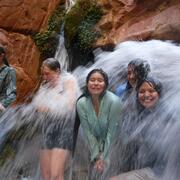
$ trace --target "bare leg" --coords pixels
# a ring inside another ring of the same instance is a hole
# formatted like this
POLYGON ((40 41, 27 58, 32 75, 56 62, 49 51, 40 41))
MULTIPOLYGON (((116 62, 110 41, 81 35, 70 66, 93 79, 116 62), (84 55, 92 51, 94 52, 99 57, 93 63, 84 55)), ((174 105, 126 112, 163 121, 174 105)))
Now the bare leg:
POLYGON ((69 151, 67 150, 62 149, 58 148, 54 148, 51 152, 51 168, 50 166, 51 170, 51 180, 64 180, 64 176, 65 164, 67 159, 69 155, 69 151))
POLYGON ((40 153, 40 165, 41 175, 43 180, 50 180, 50 169, 51 155, 51 151, 49 150, 41 150, 40 153))

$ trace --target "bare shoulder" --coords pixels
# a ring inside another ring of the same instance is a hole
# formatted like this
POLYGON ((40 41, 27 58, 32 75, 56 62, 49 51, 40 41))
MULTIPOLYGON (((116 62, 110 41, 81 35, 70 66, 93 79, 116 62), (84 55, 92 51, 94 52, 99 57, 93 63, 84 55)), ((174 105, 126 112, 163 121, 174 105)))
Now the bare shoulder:
POLYGON ((75 77, 70 73, 66 73, 62 76, 64 77, 64 81, 68 83, 77 83, 77 81, 75 77))
POLYGON ((69 91, 73 91, 75 93, 79 94, 80 93, 80 89, 76 78, 71 74, 69 73, 67 73, 62 76, 64 76, 63 79, 64 88, 69 91))

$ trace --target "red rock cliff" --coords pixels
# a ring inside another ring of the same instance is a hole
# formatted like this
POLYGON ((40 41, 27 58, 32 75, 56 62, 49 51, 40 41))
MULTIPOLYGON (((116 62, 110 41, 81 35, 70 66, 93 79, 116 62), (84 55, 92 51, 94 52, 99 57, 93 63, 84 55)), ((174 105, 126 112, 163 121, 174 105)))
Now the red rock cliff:
POLYGON ((151 1, 145 0, 98 0, 99 4, 103 7, 105 15, 103 16, 98 25, 98 27, 102 33, 103 36, 97 41, 96 45, 101 46, 109 44, 116 44, 123 41, 128 40, 145 40, 152 39, 173 40, 180 41, 180 0, 149 0, 151 1))
MULTIPOLYGON (((40 58, 40 53, 29 35, 33 32, 39 32, 46 28, 49 16, 59 3, 64 2, 64 0, 4 0, 0 2, 0 43, 4 45, 6 49, 9 62, 16 69, 17 75, 17 84, 18 94, 17 101, 21 101, 25 97, 33 90, 36 85, 39 78, 39 69, 41 61, 40 58)), ((96 42, 96 46, 102 46, 110 44, 115 44, 127 40, 146 40, 156 38, 154 39, 173 40, 180 41, 180 0, 98 0, 97 2, 102 6, 105 14, 104 15, 97 26, 102 33, 102 37, 96 42)))
POLYGON ((0 42, 5 48, 7 52, 7 57, 11 65, 16 69, 17 77, 17 102, 21 101, 30 93, 31 93, 34 88, 37 84, 39 77, 38 73, 40 64, 41 62, 40 57, 40 53, 34 43, 30 36, 31 32, 38 32, 43 30, 47 25, 49 17, 56 7, 62 0, 4 0, 0 2, 0 42))

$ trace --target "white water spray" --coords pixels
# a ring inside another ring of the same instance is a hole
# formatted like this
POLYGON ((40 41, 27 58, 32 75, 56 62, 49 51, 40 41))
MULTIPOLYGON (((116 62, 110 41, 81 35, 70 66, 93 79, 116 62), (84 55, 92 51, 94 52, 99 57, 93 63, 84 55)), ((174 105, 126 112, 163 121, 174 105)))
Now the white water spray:
MULTIPOLYGON (((108 52, 96 51, 96 55, 95 64, 89 67, 77 67, 73 73, 77 78, 81 87, 85 86, 85 79, 88 72, 94 68, 101 68, 108 73, 110 81, 110 86, 114 88, 121 82, 124 80, 124 76, 126 72, 127 65, 132 59, 139 58, 147 60, 151 64, 152 73, 162 81, 164 88, 164 94, 163 101, 166 108, 166 113, 160 108, 156 117, 157 119, 157 124, 167 117, 166 114, 171 114, 170 120, 172 117, 173 124, 168 125, 162 132, 161 136, 156 143, 158 142, 163 146, 157 147, 162 151, 166 150, 166 155, 170 158, 167 164, 166 170, 164 173, 163 180, 170 180, 170 176, 172 180, 178 180, 178 176, 176 160, 178 159, 180 150, 179 141, 178 143, 180 126, 179 120, 180 104, 180 70, 180 47, 170 42, 164 42, 156 40, 145 42, 135 42, 131 41, 122 43, 116 46, 115 50, 112 52, 108 52)), ((28 131, 27 135, 24 135, 23 140, 19 142, 19 146, 17 149, 17 154, 12 162, 6 162, 4 167, 1 170, 0 175, 1 179, 5 178, 8 174, 10 180, 11 178, 22 167, 28 166, 27 169, 32 172, 26 173, 32 175, 32 177, 36 176, 36 171, 38 168, 38 162, 37 151, 35 154, 33 150, 38 150, 40 142, 39 134, 35 134, 37 127, 42 125, 44 121, 43 117, 39 116, 35 119, 36 113, 36 108, 32 104, 28 105, 25 105, 16 109, 9 110, 5 116, 1 119, 1 123, 6 122, 3 127, 3 131, 1 131, 0 138, 4 137, 8 131, 10 126, 8 125, 10 122, 12 130, 17 129, 25 124, 28 131), (30 141, 28 143, 28 137, 32 137, 30 141), (35 166, 31 167, 32 163, 34 165, 35 162, 35 166), (33 153, 28 152, 32 150, 33 153)), ((81 147, 80 152, 82 153, 76 153, 82 157, 85 153, 87 156, 87 151, 82 151, 82 147, 77 145, 77 151, 81 147)), ((54 107, 56 108, 60 102, 58 101, 54 107)), ((49 100, 53 105, 53 100, 49 100)), ((118 153, 116 157, 120 156, 118 153)), ((82 161, 80 165, 84 164, 82 161)))
POLYGON ((77 0, 66 0, 66 8, 67 12, 75 5, 76 1, 77 0))
MULTIPOLYGON (((57 49, 55 53, 55 59, 57 59, 60 63, 62 69, 66 71, 68 70, 69 66, 69 58, 64 42, 64 24, 62 24, 61 31, 59 37, 59 43, 57 49)), ((65 6, 66 10, 66 13, 71 9, 76 2, 76 0, 66 0, 66 8, 65 6)))
POLYGON ((69 59, 66 48, 65 49, 64 40, 64 36, 62 32, 60 35, 59 42, 59 44, 56 51, 55 56, 55 60, 56 58, 59 62, 61 66, 61 69, 67 71, 69 66, 69 59))
MULTIPOLYGON (((179 161, 176 159, 179 159, 180 146, 177 142, 178 136, 177 135, 180 129, 179 117, 180 107, 180 70, 180 46, 177 45, 170 42, 165 42, 157 40, 152 40, 145 42, 140 42, 130 41, 121 43, 117 46, 113 52, 101 52, 96 54, 95 64, 89 67, 78 67, 73 73, 78 77, 80 85, 83 86, 85 85, 85 79, 89 71, 95 68, 101 68, 108 73, 110 81, 110 87, 114 89, 124 80, 124 76, 127 70, 127 66, 130 61, 134 59, 139 58, 146 60, 150 63, 151 67, 151 71, 153 75, 157 77, 162 82, 163 86, 163 96, 161 102, 163 106, 158 107, 157 112, 151 116, 148 117, 146 124, 149 124, 148 120, 153 120, 152 126, 148 131, 147 138, 151 141, 153 141, 153 146, 158 149, 159 152, 165 155, 168 160, 164 165, 166 169, 160 179, 167 180, 179 180, 178 168, 179 170, 179 161), (167 118, 169 123, 166 124, 167 118), (155 135, 156 139, 153 139, 155 135)), ((143 128, 141 124, 140 127, 135 131, 141 131, 143 128)), ((123 156, 120 154, 115 154, 115 158, 123 156)), ((136 134, 139 132, 133 132, 136 134)))

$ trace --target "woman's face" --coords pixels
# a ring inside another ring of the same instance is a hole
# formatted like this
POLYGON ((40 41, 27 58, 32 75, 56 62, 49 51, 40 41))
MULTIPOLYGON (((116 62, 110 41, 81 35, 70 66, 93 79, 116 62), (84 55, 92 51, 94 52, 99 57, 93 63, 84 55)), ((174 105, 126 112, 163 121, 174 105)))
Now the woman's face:
POLYGON ((105 82, 103 76, 98 72, 96 72, 92 74, 89 79, 87 86, 88 90, 91 95, 99 95, 104 91, 105 87, 105 82))
POLYGON ((134 87, 136 83, 136 77, 134 71, 134 67, 130 65, 128 67, 128 74, 127 75, 128 81, 132 87, 134 87))
POLYGON ((156 91, 151 83, 144 82, 139 89, 138 94, 138 99, 141 105, 145 107, 146 108, 150 108, 154 106, 157 102, 159 99, 159 95, 157 91, 156 91))
POLYGON ((58 75, 59 77, 59 71, 55 71, 50 69, 48 66, 44 65, 42 67, 42 77, 44 81, 49 82, 54 82, 57 78, 58 75))

